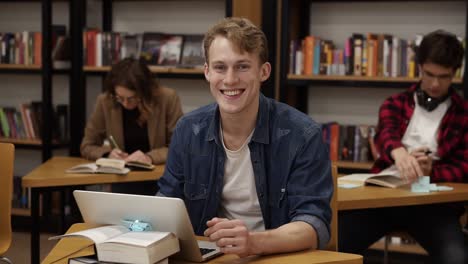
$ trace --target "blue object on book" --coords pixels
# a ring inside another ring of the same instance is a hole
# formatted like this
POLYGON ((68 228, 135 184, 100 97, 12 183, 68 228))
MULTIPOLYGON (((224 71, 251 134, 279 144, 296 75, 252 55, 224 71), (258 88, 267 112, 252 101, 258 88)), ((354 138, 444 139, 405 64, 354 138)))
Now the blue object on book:
POLYGON ((422 176, 416 182, 412 183, 411 187, 411 191, 417 193, 435 191, 449 191, 453 190, 453 187, 447 186, 439 186, 436 184, 431 184, 430 181, 430 177, 428 176, 422 176))
POLYGON ((139 220, 122 220, 122 221, 127 228, 129 228, 129 230, 138 232, 147 231, 151 231, 152 229, 151 224, 149 223, 143 222, 139 220))

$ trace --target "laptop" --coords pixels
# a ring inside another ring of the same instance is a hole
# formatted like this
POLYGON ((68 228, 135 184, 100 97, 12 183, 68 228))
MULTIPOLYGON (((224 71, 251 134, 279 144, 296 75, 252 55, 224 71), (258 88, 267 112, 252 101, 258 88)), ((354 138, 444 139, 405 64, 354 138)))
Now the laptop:
POLYGON ((222 254, 217 246, 213 242, 197 240, 192 226, 183 199, 175 198, 127 194, 76 190, 73 193, 78 206, 85 223, 102 225, 107 224, 123 225, 122 220, 137 220, 151 224, 153 230, 157 231, 172 232, 179 238, 180 250, 174 257, 180 259, 195 262, 202 262, 222 254))

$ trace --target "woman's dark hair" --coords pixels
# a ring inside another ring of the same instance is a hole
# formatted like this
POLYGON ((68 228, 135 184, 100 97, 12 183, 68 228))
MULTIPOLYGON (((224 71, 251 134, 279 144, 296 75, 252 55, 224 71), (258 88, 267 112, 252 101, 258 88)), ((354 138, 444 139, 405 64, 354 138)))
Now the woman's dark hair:
POLYGON ((110 96, 115 97, 115 89, 117 86, 121 86, 135 92, 135 94, 142 102, 137 106, 140 111, 140 116, 138 122, 141 125, 145 123, 149 117, 150 107, 148 106, 152 104, 152 99, 156 89, 159 89, 159 85, 152 74, 145 62, 132 58, 126 58, 113 65, 104 82, 104 89, 110 96))
POLYGON ((432 63, 456 70, 461 66, 464 54, 464 50, 462 45, 457 36, 449 32, 442 30, 437 30, 425 35, 416 51, 416 59, 418 64, 421 65, 425 63, 432 63))

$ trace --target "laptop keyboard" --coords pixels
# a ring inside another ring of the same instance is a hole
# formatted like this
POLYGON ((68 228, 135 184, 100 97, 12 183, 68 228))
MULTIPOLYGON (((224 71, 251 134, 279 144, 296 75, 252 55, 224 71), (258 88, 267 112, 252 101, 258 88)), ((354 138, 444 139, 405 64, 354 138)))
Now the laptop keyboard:
POLYGON ((207 248, 199 248, 200 252, 202 256, 211 252, 215 251, 217 249, 207 248))

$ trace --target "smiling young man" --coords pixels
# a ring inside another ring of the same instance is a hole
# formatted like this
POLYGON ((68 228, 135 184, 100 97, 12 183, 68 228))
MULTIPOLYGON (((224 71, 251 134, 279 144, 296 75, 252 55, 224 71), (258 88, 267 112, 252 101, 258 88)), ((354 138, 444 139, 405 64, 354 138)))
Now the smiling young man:
POLYGON ((263 96, 260 91, 262 82, 269 78, 271 66, 268 60, 267 41, 263 32, 246 19, 236 18, 226 18, 212 27, 205 35, 204 46, 206 60, 205 75, 216 103, 201 108, 184 116, 178 123, 171 142, 165 173, 159 182, 160 195, 182 198, 185 202, 195 231, 198 235, 204 235, 215 241, 223 253, 232 253, 243 257, 255 255, 295 251, 310 248, 325 248, 330 236, 331 210, 329 204, 333 189, 329 157, 326 146, 323 142, 320 126, 304 114, 291 107, 263 96))
MULTIPOLYGON (((468 103, 461 98, 451 85, 456 71, 461 65, 464 52, 463 47, 455 35, 439 30, 427 34, 423 39, 417 51, 417 60, 421 74, 421 81, 406 91, 395 95, 385 100, 380 109, 377 133, 374 139, 380 155, 374 164, 372 173, 394 170, 408 182, 413 182, 421 176, 430 176, 431 182, 468 182, 468 103)), ((339 251, 359 253, 388 232, 394 230, 404 230, 411 234, 428 252, 433 263, 468 263, 468 247, 465 241, 459 219, 464 210, 461 204, 440 204, 436 205, 403 207, 387 209, 380 209, 340 212, 339 251)))

